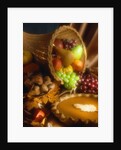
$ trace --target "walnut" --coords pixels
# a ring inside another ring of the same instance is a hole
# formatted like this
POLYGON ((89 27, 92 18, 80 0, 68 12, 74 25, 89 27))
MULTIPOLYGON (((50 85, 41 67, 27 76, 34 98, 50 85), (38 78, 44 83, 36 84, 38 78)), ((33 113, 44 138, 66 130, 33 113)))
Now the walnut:
POLYGON ((41 85, 43 84, 43 77, 42 76, 38 74, 38 75, 33 76, 31 82, 36 84, 41 85))
POLYGON ((48 88, 46 84, 42 84, 41 89, 42 92, 48 92, 48 88))

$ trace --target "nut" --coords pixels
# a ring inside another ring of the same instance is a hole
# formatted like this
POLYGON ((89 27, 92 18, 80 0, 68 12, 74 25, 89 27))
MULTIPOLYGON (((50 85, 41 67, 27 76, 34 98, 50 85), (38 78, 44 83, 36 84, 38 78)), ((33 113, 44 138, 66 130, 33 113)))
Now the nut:
POLYGON ((32 82, 37 84, 39 85, 42 85, 43 83, 43 77, 40 75, 35 75, 34 77, 33 75, 32 82))
POLYGON ((35 86, 32 88, 33 89, 29 91, 28 95, 31 97, 32 96, 36 96, 40 94, 40 87, 39 86, 35 86))
POLYGON ((40 93, 40 87, 39 86, 35 86, 34 89, 34 90, 37 94, 38 96, 40 93))
POLYGON ((55 88, 55 84, 53 83, 52 83, 48 85, 49 90, 50 89, 54 89, 55 88))
POLYGON ((45 76, 44 79, 44 81, 50 81, 51 83, 51 80, 49 76, 45 76))
POLYGON ((46 84, 42 84, 41 89, 42 92, 48 92, 48 88, 46 84))
POLYGON ((33 85, 32 84, 29 78, 28 78, 24 81, 24 85, 29 88, 33 85))
POLYGON ((50 84, 52 84, 52 82, 48 80, 43 83, 48 86, 50 84))

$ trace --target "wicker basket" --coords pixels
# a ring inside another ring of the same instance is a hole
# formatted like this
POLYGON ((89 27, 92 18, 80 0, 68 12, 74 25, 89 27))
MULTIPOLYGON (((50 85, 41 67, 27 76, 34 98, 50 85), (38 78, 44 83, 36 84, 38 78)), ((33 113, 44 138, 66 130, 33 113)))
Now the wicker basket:
MULTIPOLYGON (((56 29, 54 33, 46 34, 29 34, 24 32, 23 35, 23 49, 25 49, 31 51, 35 57, 44 67, 47 71, 49 68, 49 71, 54 78, 55 80, 60 81, 60 79, 56 76, 54 68, 53 69, 52 58, 53 44, 56 38, 63 39, 75 39, 77 42, 77 44, 82 44, 84 50, 84 54, 82 60, 84 63, 83 72, 85 69, 85 67, 87 56, 86 48, 84 43, 78 32, 73 28, 69 26, 62 26, 57 29, 56 29)), ((62 80, 61 83, 63 84, 62 80)))

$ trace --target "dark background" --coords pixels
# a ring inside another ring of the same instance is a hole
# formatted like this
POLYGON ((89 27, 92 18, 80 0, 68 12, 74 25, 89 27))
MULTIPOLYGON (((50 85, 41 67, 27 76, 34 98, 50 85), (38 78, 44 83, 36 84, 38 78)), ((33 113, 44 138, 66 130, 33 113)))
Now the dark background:
POLYGON ((23 31, 31 34, 47 34, 53 32, 58 28, 63 25, 68 25, 72 27, 77 30, 80 35, 82 38, 85 44, 87 51, 87 59, 88 61, 86 62, 86 66, 90 68, 91 67, 98 67, 98 23, 23 23, 23 31))
POLYGON ((60 23, 23 23, 23 31, 26 32, 36 34, 45 34, 51 32, 52 32, 62 24, 60 23))

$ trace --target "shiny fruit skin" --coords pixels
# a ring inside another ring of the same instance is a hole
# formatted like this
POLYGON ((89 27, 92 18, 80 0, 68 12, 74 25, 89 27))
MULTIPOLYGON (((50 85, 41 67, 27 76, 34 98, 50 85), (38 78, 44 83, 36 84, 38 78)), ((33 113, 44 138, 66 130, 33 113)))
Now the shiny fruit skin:
POLYGON ((41 122, 45 116, 45 112, 43 110, 37 109, 34 114, 34 120, 37 121, 41 122))
POLYGON ((65 49, 70 50, 74 47, 76 46, 76 40, 72 39, 68 40, 70 39, 62 39, 63 43, 64 50, 65 49))
POLYGON ((28 50, 23 50, 23 63, 24 65, 30 63, 31 62, 33 57, 32 56, 31 52, 27 51, 28 50))
POLYGON ((73 55, 74 54, 75 59, 76 59, 80 60, 82 56, 83 52, 83 48, 82 45, 79 45, 75 46, 72 50, 73 55))
POLYGON ((63 49, 63 44, 62 40, 58 39, 55 39, 54 44, 57 48, 63 49))
POLYGON ((67 73, 63 72, 62 68, 61 70, 56 72, 57 76, 64 82, 64 87, 69 90, 75 89, 77 86, 77 82, 79 81, 79 77, 76 73, 71 71, 72 72, 65 72, 67 73))
POLYGON ((58 58, 54 58, 53 61, 53 66, 56 71, 60 70, 62 67, 62 61, 58 58))
POLYGON ((82 70, 84 66, 83 62, 79 60, 75 60, 72 65, 74 71, 78 71, 78 72, 82 71, 82 70))
POLYGON ((23 73, 26 74, 31 74, 39 71, 39 65, 35 63, 31 62, 33 63, 30 63, 26 65, 24 65, 23 69, 23 73))
POLYGON ((77 83, 79 83, 78 86, 78 90, 76 91, 83 93, 94 94, 98 94, 98 78, 94 77, 92 73, 91 75, 91 72, 87 69, 86 69, 85 73, 81 74, 80 77, 80 82, 77 83))

